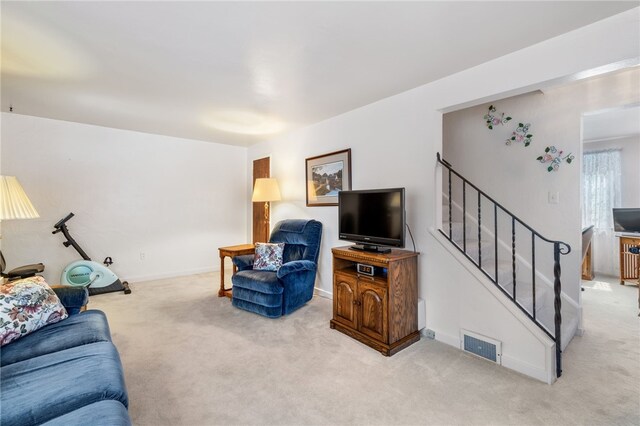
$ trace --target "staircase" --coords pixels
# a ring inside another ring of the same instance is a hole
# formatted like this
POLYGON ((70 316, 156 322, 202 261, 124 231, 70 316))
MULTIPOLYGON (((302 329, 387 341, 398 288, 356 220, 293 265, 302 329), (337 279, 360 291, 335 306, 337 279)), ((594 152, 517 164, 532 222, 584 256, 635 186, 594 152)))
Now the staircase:
POLYGON ((569 253, 571 249, 566 243, 545 238, 453 169, 438 153, 437 160, 442 166, 443 176, 442 225, 439 231, 508 298, 555 343, 556 359, 556 377, 560 377, 562 372, 561 353, 575 333, 578 324, 577 311, 563 306, 563 296, 561 288, 561 272, 560 257, 569 253))

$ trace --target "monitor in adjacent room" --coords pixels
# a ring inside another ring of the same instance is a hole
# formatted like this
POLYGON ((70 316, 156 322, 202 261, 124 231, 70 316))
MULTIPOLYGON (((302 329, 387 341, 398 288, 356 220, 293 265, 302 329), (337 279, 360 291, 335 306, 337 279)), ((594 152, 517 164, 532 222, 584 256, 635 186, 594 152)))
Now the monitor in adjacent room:
POLYGON ((405 241, 405 188, 392 188, 390 189, 383 189, 340 191, 338 195, 339 215, 339 239, 358 243, 351 248, 363 250, 383 252, 388 252, 388 247, 404 247, 405 241))
POLYGON ((640 208, 613 208, 614 231, 622 233, 640 233, 640 208))

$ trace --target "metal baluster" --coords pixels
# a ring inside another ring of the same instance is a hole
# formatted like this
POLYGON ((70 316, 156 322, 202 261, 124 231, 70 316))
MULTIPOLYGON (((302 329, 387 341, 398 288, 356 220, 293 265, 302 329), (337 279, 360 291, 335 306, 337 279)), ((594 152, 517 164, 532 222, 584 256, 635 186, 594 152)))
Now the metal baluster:
POLYGON ((482 257, 481 250, 481 193, 478 189, 478 267, 482 269, 481 258, 482 257))
POLYGON ((513 290, 513 300, 516 301, 516 242, 515 223, 515 219, 512 215, 512 276, 513 282, 512 286, 513 290))
POLYGON ((448 170, 448 193, 449 219, 449 238, 451 241, 452 237, 452 182, 451 184, 452 172, 450 168, 448 170))
POLYGON ((494 203, 494 246, 495 254, 494 252, 495 259, 494 257, 495 271, 495 283, 498 283, 498 232, 497 209, 497 205, 498 204, 494 203))
POLYGON ((560 257, 560 249, 559 244, 557 241, 554 245, 554 292, 555 298, 554 300, 555 316, 554 320, 555 328, 556 358, 556 374, 558 378, 560 377, 562 372, 561 355, 561 324, 562 320, 561 311, 561 282, 560 278, 561 274, 560 257))
POLYGON ((531 235, 532 239, 531 238, 532 246, 532 259, 531 263, 532 273, 532 287, 533 307, 533 316, 534 322, 536 319, 536 285, 535 287, 536 280, 535 257, 535 235, 532 231, 531 235))
POLYGON ((463 180, 463 250, 466 255, 466 180, 463 180))

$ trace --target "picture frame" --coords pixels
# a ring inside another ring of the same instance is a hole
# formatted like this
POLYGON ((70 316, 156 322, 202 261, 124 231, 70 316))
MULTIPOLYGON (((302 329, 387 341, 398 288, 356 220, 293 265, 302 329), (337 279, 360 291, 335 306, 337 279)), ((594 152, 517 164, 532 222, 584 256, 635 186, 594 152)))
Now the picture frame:
POLYGON ((306 204, 308 207, 323 206, 338 206, 338 192, 342 190, 351 190, 352 186, 351 179, 351 149, 342 150, 305 159, 306 167, 306 204))

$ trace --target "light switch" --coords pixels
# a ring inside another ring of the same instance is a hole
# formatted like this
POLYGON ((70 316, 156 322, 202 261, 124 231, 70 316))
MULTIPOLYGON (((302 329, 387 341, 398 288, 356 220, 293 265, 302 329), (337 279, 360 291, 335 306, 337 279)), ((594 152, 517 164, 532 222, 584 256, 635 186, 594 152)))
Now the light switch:
POLYGON ((555 191, 549 191, 548 194, 548 203, 551 204, 558 204, 559 202, 559 192, 555 191))

